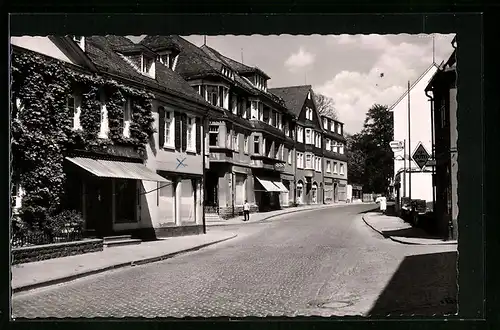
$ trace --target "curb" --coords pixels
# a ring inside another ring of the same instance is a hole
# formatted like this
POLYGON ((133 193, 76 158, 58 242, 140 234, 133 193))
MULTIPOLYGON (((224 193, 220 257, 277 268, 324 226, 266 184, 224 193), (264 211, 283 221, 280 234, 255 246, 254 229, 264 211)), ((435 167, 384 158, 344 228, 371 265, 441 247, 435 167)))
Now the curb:
POLYGON ((377 229, 373 226, 365 219, 365 215, 362 215, 362 219, 365 224, 373 230, 382 236, 386 239, 388 238, 393 241, 401 244, 410 245, 455 245, 458 243, 455 241, 450 242, 444 241, 442 242, 444 243, 424 243, 410 242, 399 239, 392 236, 385 235, 384 233, 377 229))
POLYGON ((318 210, 331 208, 342 207, 346 206, 357 205, 358 204, 354 204, 350 203, 350 204, 346 203, 345 205, 335 205, 322 207, 318 208, 308 209, 298 209, 290 210, 290 211, 279 214, 271 215, 265 218, 255 221, 244 222, 234 223, 220 223, 209 225, 207 223, 207 227, 217 227, 235 225, 246 224, 263 222, 264 221, 280 216, 293 213, 318 210))
POLYGON ((127 262, 104 267, 102 268, 86 271, 80 273, 32 284, 25 285, 11 289, 12 294, 23 292, 63 283, 72 281, 81 278, 121 268, 130 267, 161 261, 167 259, 186 253, 196 251, 205 247, 226 241, 237 237, 239 235, 235 234, 229 237, 200 245, 186 249, 154 257, 127 262))

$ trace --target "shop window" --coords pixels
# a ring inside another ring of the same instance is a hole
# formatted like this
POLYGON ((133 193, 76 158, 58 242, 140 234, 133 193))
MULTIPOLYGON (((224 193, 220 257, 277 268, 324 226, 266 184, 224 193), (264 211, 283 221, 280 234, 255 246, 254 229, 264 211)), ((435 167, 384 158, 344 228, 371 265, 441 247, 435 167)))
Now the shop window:
POLYGON ((315 182, 312 186, 311 193, 311 202, 315 204, 317 203, 318 187, 316 183, 315 182))
POLYGON ((245 191, 246 187, 246 175, 240 174, 235 174, 235 205, 239 206, 243 205, 246 197, 245 191))
POLYGON ((178 185, 178 189, 181 189, 180 212, 180 222, 195 222, 195 187, 194 189, 195 180, 191 179, 182 179, 178 185))
POLYGON ((167 223, 175 223, 175 184, 171 181, 167 182, 158 182, 159 190, 158 188, 159 200, 158 198, 159 209, 160 223, 164 222, 167 223))

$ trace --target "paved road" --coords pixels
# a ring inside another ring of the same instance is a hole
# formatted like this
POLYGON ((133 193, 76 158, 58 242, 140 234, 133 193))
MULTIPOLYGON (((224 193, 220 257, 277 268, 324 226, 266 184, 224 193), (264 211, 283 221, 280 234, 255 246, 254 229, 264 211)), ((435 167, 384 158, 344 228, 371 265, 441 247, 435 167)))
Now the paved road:
POLYGON ((348 207, 291 214, 270 221, 208 229, 236 231, 240 235, 236 239, 161 262, 106 273, 35 291, 17 294, 13 298, 13 317, 140 317, 226 316, 241 317, 245 316, 348 315, 364 315, 409 314, 454 313, 456 308, 452 298, 456 295, 453 246, 420 246, 402 245, 382 238, 363 223, 359 213, 373 207, 365 205, 353 205, 348 207))

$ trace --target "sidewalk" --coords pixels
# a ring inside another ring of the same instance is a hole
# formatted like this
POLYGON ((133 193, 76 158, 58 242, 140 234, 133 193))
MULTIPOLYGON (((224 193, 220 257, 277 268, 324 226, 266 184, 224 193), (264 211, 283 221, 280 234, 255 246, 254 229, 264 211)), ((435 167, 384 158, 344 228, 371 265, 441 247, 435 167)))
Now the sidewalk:
POLYGON ((307 205, 294 207, 290 207, 285 209, 266 212, 259 212, 250 214, 250 220, 245 222, 243 220, 243 215, 232 218, 226 220, 214 221, 207 220, 206 226, 219 226, 241 224, 245 224, 259 222, 263 221, 279 216, 286 214, 298 212, 314 210, 319 209, 332 208, 353 205, 362 204, 364 203, 347 203, 342 202, 338 203, 329 204, 311 205, 307 205))
POLYGON ((29 263, 15 265, 11 266, 12 275, 11 286, 14 293, 69 281, 82 277, 124 267, 133 266, 163 260, 185 252, 188 252, 237 237, 234 233, 220 232, 216 231, 201 235, 166 238, 158 241, 144 242, 139 245, 105 248, 103 251, 72 256, 52 259, 29 263))
POLYGON ((383 214, 375 212, 371 212, 363 215, 363 221, 372 229, 387 238, 399 243, 419 245, 442 245, 457 244, 457 240, 451 240, 447 241, 430 235, 420 228, 416 228, 405 222, 399 217, 383 215, 383 214))

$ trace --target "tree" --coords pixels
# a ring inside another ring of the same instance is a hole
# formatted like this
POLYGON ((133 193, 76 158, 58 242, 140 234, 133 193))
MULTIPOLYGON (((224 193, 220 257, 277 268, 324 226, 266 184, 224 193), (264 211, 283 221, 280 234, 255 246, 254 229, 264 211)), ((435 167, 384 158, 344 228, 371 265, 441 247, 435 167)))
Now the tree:
POLYGON ((389 186, 390 180, 393 175, 393 154, 389 144, 393 137, 394 130, 392 112, 390 112, 387 106, 376 104, 367 111, 363 129, 361 133, 363 139, 362 146, 366 155, 365 166, 365 183, 367 191, 381 192, 386 192, 389 186))
POLYGON ((387 106, 375 104, 367 112, 362 131, 360 133, 347 137, 349 176, 349 182, 362 184, 364 192, 372 192, 383 193, 387 191, 393 174, 393 155, 389 143, 393 138, 393 123, 392 112, 389 111, 387 106))
POLYGON ((314 100, 318 111, 320 115, 325 115, 332 118, 333 119, 337 119, 338 117, 337 112, 335 108, 335 104, 333 99, 324 95, 320 94, 314 94, 314 100))
POLYGON ((346 143, 348 174, 348 179, 350 183, 363 184, 364 180, 365 160, 365 155, 362 147, 360 141, 361 137, 360 134, 356 134, 352 135, 346 134, 346 143))

